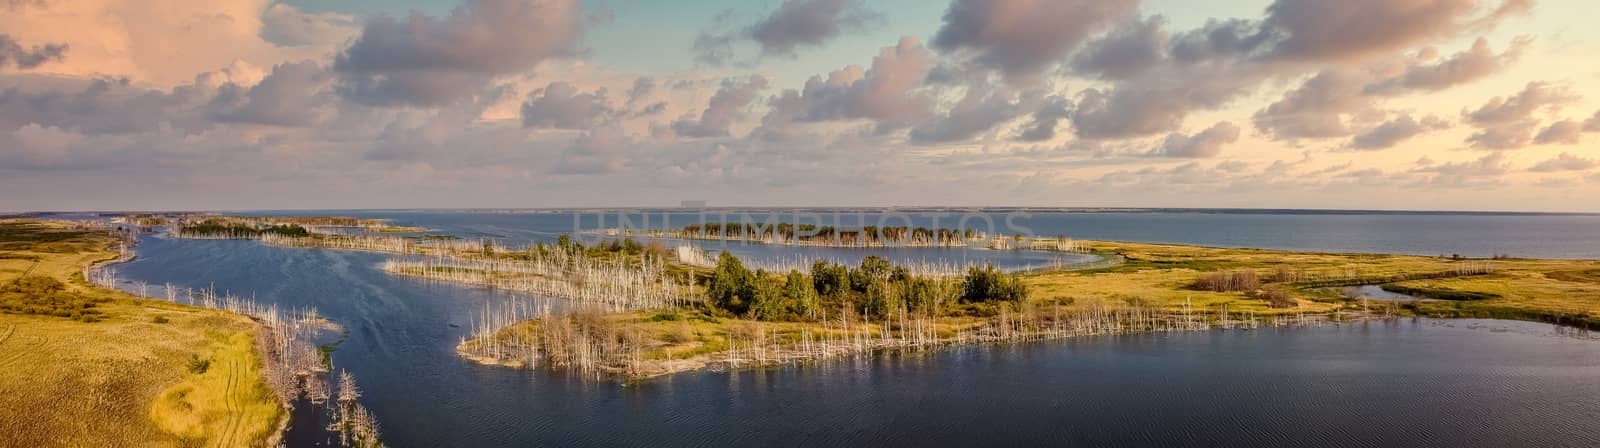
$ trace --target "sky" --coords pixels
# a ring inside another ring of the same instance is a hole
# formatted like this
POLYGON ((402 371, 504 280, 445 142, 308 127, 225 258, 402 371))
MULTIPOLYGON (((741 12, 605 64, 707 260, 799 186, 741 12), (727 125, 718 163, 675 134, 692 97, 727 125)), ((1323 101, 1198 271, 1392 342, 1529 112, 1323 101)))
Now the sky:
POLYGON ((0 0, 0 210, 214 210, 360 208, 649 207, 700 199, 714 206, 954 206, 1197 207, 1600 212, 1600 57, 1600 32, 1590 23, 1600 8, 1590 0, 722 0, 693 2, 640 0, 0 0))

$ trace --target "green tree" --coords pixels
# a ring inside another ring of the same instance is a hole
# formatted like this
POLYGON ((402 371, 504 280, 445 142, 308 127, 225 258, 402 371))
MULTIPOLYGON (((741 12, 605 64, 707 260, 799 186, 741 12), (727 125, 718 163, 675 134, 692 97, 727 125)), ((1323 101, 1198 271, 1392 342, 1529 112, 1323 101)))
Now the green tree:
POLYGON ((811 316, 820 311, 816 291, 811 280, 797 270, 792 270, 787 276, 784 286, 783 296, 789 300, 791 312, 795 317, 804 316, 811 316))
POLYGON ((826 261, 818 260, 813 264, 811 276, 814 291, 820 296, 827 297, 835 297, 842 293, 848 286, 848 270, 845 266, 835 263, 830 263, 826 261))
POLYGON ((850 273, 850 280, 851 288, 857 292, 866 293, 870 284, 888 281, 894 266, 886 259, 875 255, 865 257, 859 266, 850 273))
POLYGON ((708 298, 709 304, 716 308, 736 314, 743 314, 747 311, 749 299, 753 298, 757 288, 753 273, 744 267, 738 258, 725 251, 718 256, 718 262, 710 280, 708 291, 708 298))
POLYGON ((972 267, 964 279, 962 301, 968 303, 998 301, 1020 301, 1026 297, 1026 288, 1016 276, 1003 273, 990 264, 984 268, 972 267))

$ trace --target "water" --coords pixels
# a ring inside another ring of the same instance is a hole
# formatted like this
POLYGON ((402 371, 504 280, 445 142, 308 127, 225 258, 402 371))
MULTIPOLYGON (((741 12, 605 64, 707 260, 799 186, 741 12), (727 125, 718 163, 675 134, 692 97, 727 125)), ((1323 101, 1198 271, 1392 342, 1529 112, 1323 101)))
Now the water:
MULTIPOLYGON (((1600 259, 1600 215, 1576 214, 1344 212, 1330 211, 1188 210, 1088 212, 1033 211, 1027 217, 1017 216, 1013 222, 1041 237, 1065 236, 1077 239, 1185 244, 1294 250, 1486 257, 1501 254, 1532 258, 1573 258, 1600 259)), ((396 224, 422 226, 466 238, 496 238, 517 241, 554 241, 560 234, 579 229, 618 226, 615 212, 608 212, 603 226, 596 211, 445 212, 443 211, 348 211, 252 212, 248 214, 334 214, 394 219, 396 224)), ((669 210, 645 211, 651 228, 677 228, 699 222, 740 222, 738 212, 723 215, 669 210)), ((841 225, 904 225, 908 222, 877 211, 809 210, 823 218, 823 224, 834 225, 835 215, 841 225)), ((932 211, 906 210, 912 226, 933 227, 932 211)), ((1004 212, 985 211, 999 233, 1015 234, 1007 229, 1004 212)), ((960 212, 945 212, 953 214, 939 219, 939 227, 956 228, 960 212)), ((987 231, 983 220, 969 219, 965 227, 987 231)), ((793 221, 793 211, 777 211, 782 221, 793 221)), ((630 214, 635 225, 645 225, 641 214, 630 214)), ((966 251, 968 257, 984 257, 988 251, 966 251)), ((768 211, 757 211, 754 219, 766 221, 768 211)), ((816 223, 807 217, 803 223, 816 223)))
MULTIPOLYGON (((478 310, 519 298, 491 291, 434 284, 387 275, 378 270, 383 254, 270 247, 247 241, 170 240, 147 236, 139 246, 139 259, 117 267, 121 278, 196 288, 210 286, 285 306, 314 307, 349 330, 349 337, 333 355, 334 366, 354 373, 366 394, 362 399, 383 425, 385 441, 394 446, 791 446, 886 445, 891 446, 1040 444, 1102 446, 1218 445, 1239 446, 1600 446, 1600 342, 1555 336, 1550 325, 1496 321, 1406 321, 1291 330, 1266 330, 1113 337, 989 347, 732 373, 690 373, 629 385, 544 372, 482 366, 459 359, 453 352, 478 310)), ((290 446, 312 446, 326 437, 299 425, 289 435, 290 446)))
POLYGON ((1382 285, 1364 285, 1357 288, 1363 296, 1372 300, 1385 301, 1400 301, 1429 300, 1427 299, 1421 299, 1410 295, 1392 292, 1382 289, 1382 285))

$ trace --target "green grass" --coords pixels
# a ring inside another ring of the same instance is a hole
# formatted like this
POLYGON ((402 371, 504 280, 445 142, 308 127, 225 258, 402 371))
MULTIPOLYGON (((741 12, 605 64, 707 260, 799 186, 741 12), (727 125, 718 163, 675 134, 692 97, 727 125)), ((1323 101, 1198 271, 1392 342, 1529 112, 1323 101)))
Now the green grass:
POLYGON ((1444 317, 1483 317, 1554 322, 1600 329, 1600 260, 1493 259, 1494 275, 1445 276, 1465 263, 1481 263, 1486 260, 1456 260, 1438 257, 1378 254, 1321 253, 1133 243, 1085 242, 1096 253, 1125 255, 1128 264, 1089 271, 1040 273, 1024 276, 1036 300, 1060 299, 1080 305, 1135 301, 1180 310, 1188 300, 1196 309, 1213 311, 1225 305, 1231 310, 1266 314, 1320 312, 1354 308, 1356 304, 1340 297, 1335 287, 1385 283, 1385 289, 1430 298, 1449 299, 1457 302, 1429 302, 1414 307, 1417 314, 1444 317), (1273 309, 1243 293, 1213 293, 1185 289, 1197 278, 1211 272, 1253 269, 1266 280, 1279 266, 1314 273, 1353 277, 1349 280, 1291 282, 1291 295, 1299 301, 1295 308, 1273 309))
POLYGON ((1393 284, 1386 284, 1381 287, 1385 291, 1421 298, 1458 301, 1487 300, 1499 298, 1499 295, 1492 293, 1456 290, 1447 288, 1424 288, 1393 284))

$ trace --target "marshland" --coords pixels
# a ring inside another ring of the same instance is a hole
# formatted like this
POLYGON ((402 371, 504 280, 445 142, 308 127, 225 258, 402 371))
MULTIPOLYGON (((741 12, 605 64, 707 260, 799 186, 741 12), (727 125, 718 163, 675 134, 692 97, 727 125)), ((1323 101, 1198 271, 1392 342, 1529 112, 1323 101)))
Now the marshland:
MULTIPOLYGON (((234 302, 238 312, 276 305, 287 321, 325 322, 338 344, 326 350, 327 372, 318 371, 322 414, 349 415, 347 422, 378 422, 380 441, 396 446, 621 443, 645 437, 671 445, 737 441, 867 444, 886 436, 905 443, 1046 443, 1067 436, 1089 443, 1121 444, 1141 429, 1204 443, 1238 440, 1228 428, 1247 423, 1268 434, 1292 431, 1333 440, 1418 440, 1416 424, 1466 440, 1535 443, 1596 437, 1581 415, 1593 415, 1592 400, 1561 399, 1576 390, 1593 390, 1600 366, 1591 329, 1600 310, 1600 263, 1564 255, 1570 246, 1522 252, 1501 247, 1429 246, 1421 233, 1409 255, 1366 253, 1358 240, 1341 250, 1223 248, 1159 242, 1212 233, 1200 214, 1191 228, 1148 233, 1146 243, 1106 242, 1122 229, 1159 227, 1170 215, 1132 216, 1116 227, 1051 230, 1073 236, 1074 252, 927 247, 906 250, 821 248, 834 256, 767 261, 778 245, 620 235, 581 239, 570 215, 358 212, 336 213, 432 230, 419 235, 319 232, 306 223, 306 237, 269 233, 241 239, 191 239, 161 231, 128 236, 133 259, 97 271, 98 279, 176 307, 234 302), (1017 255, 1086 257, 1117 262, 1041 269, 989 261, 1017 255), (1530 404, 1501 414, 1506 424, 1483 425, 1470 411, 1489 401, 1530 404), (1026 432, 966 427, 958 422, 980 417, 1029 423, 1026 432), (1196 420, 1180 425, 1155 425, 1149 409, 1181 409, 1196 420), (1395 291, 1407 299, 1376 300, 1358 292, 1364 287, 1395 291), (1329 421, 1361 421, 1367 433, 1349 436, 1329 421), (1411 403, 1400 410, 1361 405, 1397 397, 1411 403), (339 392, 346 372, 358 397, 339 392), (1419 412, 1440 416, 1421 423, 1403 416, 1419 412), (1494 386, 1513 379, 1526 386, 1513 390, 1494 386), (1273 407, 1276 413, 1237 412, 1273 407)), ((291 423, 285 438, 292 447, 367 434, 312 414, 317 424, 291 423)), ((1556 222, 1574 228, 1562 238, 1595 238, 1580 219, 1556 222)), ((1272 217, 1308 227, 1323 217, 1272 217)), ((1473 244, 1517 236, 1488 233, 1473 244)), ((1251 245, 1271 247, 1275 231, 1251 245)), ((296 223, 259 221, 252 229, 296 223)))

